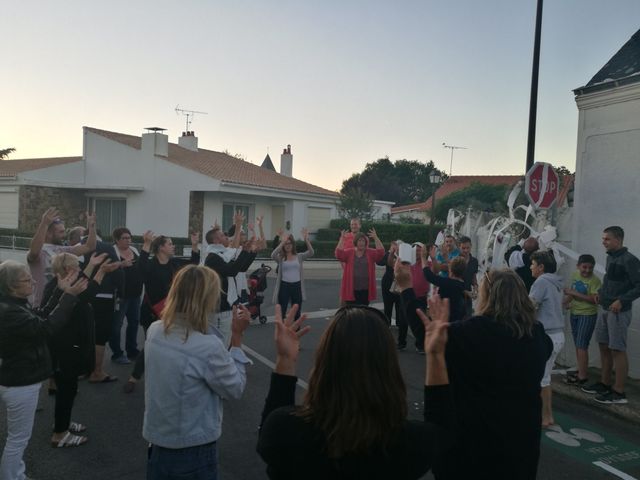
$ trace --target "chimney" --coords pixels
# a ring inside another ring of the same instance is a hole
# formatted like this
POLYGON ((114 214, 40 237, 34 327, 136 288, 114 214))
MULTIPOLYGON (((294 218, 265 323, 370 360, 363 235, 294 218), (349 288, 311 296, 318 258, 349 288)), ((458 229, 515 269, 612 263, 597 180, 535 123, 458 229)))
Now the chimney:
POLYGON ((288 177, 292 177, 292 166, 293 158, 291 152, 291 145, 287 145, 287 146, 283 151, 281 155, 280 174, 284 175, 288 177))
POLYGON ((147 133, 142 134, 142 151, 152 156, 161 156, 168 157, 168 136, 163 133, 166 129, 155 127, 146 127, 147 133))
POLYGON ((182 147, 189 150, 196 152, 198 151, 198 139, 195 135, 194 131, 185 131, 187 132, 182 132, 182 136, 178 138, 178 144, 182 147))

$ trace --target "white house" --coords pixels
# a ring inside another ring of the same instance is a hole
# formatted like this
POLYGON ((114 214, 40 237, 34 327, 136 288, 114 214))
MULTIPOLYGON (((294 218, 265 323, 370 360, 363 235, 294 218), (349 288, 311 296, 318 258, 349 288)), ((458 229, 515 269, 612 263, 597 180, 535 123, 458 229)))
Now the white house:
MULTIPOLYGON (((573 249, 580 253, 592 253, 599 264, 605 265, 606 255, 601 243, 602 229, 611 225, 621 226, 625 231, 625 243, 631 252, 640 258, 640 146, 640 30, 633 36, 586 85, 573 91, 579 112, 572 241, 573 249)), ((640 377, 640 326, 638 320, 640 313, 640 300, 634 303, 634 319, 631 325, 628 338, 630 366, 630 374, 636 378, 640 377)), ((597 349, 593 348, 594 357, 597 349)))
POLYGON ((191 229, 206 231, 216 221, 226 229, 231 225, 234 211, 242 210, 249 221, 264 214, 265 235, 272 238, 281 227, 296 234, 305 226, 312 232, 329 225, 329 220, 336 217, 336 192, 293 178, 293 158, 290 146, 284 149, 281 159, 281 173, 277 173, 269 159, 269 165, 259 166, 220 152, 198 148, 198 138, 191 132, 183 132, 177 144, 171 143, 162 129, 150 129, 142 137, 83 127, 83 157, 12 160, 0 161, 0 228, 17 228, 23 231, 33 231, 46 207, 54 205, 60 208, 68 225, 76 224, 85 210, 95 210, 98 215, 99 227, 105 236, 117 225, 126 225, 137 235, 148 229, 171 236, 187 236, 191 229))

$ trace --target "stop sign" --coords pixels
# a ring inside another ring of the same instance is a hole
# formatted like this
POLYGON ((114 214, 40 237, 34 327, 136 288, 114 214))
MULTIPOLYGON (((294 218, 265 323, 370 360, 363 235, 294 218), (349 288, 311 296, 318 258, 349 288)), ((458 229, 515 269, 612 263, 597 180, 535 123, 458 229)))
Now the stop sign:
POLYGON ((527 173, 525 177, 525 192, 531 203, 534 207, 542 209, 548 209, 553 205, 558 195, 560 184, 559 177, 552 165, 540 162, 536 162, 527 173))

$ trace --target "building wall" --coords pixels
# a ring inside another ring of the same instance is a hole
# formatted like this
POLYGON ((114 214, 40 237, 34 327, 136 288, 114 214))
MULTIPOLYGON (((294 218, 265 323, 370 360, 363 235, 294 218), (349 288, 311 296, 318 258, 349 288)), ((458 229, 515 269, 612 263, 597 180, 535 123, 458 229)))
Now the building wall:
POLYGON ((87 199, 82 190, 23 185, 19 187, 19 225, 18 229, 23 232, 35 232, 46 209, 50 207, 56 207, 60 212, 60 216, 64 220, 67 227, 72 227, 78 225, 85 225, 86 221, 84 215, 87 209, 87 199))
MULTIPOLYGON (((638 167, 640 163, 640 83, 608 91, 583 95, 576 99, 579 112, 572 248, 580 253, 591 253, 602 266, 606 264, 606 255, 601 243, 602 229, 611 225, 620 225, 626 232, 625 244, 631 252, 640 257, 640 217, 637 212, 640 208, 640 178, 638 167)), ((636 301, 633 308, 634 318, 629 331, 628 339, 631 377, 640 378, 640 301, 636 301)), ((596 345, 592 342, 591 357, 593 364, 600 365, 596 345)))

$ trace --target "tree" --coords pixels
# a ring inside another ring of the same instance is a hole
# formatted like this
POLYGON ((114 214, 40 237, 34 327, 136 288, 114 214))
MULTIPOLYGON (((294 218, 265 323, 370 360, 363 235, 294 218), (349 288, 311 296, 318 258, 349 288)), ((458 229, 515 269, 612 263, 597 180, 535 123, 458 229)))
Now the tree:
POLYGON ((564 176, 573 175, 573 174, 567 167, 563 166, 558 166, 560 167, 554 167, 554 169, 558 175, 558 176, 562 177, 564 176))
POLYGON ((15 152, 15 148, 8 148, 4 149, 0 149, 0 160, 3 160, 7 158, 11 153, 15 152))
POLYGON ((353 188, 340 192, 337 204, 338 212, 341 217, 347 219, 359 217, 362 220, 371 220, 373 217, 373 198, 368 194, 357 188, 353 188))
POLYGON ((470 207, 477 210, 496 212, 504 214, 508 211, 506 200, 510 187, 507 185, 488 185, 475 182, 464 189, 454 192, 440 200, 436 198, 435 217, 436 221, 445 222, 449 209, 455 209, 464 212, 470 207))
MULTIPOLYGON (((366 165, 362 172, 354 174, 343 182, 341 192, 345 192, 352 189, 358 189, 368 194, 374 199, 392 201, 399 205, 421 202, 430 197, 436 186, 430 183, 429 176, 436 169, 432 161, 425 163, 414 160, 398 160, 393 162, 386 156, 366 165)), ((440 171, 441 177, 446 177, 440 171)))

